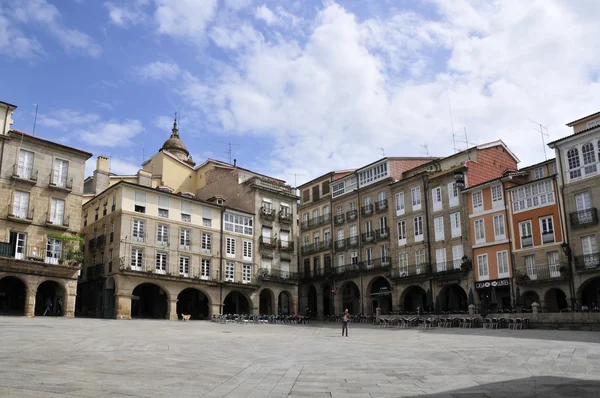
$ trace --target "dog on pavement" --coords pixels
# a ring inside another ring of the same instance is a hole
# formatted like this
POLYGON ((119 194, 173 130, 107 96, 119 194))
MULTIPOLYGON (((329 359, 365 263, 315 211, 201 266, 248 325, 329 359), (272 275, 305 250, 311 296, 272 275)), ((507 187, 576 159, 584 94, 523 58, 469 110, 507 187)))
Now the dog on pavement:
POLYGON ((189 321, 191 317, 191 314, 181 314, 182 318, 182 321, 189 321))

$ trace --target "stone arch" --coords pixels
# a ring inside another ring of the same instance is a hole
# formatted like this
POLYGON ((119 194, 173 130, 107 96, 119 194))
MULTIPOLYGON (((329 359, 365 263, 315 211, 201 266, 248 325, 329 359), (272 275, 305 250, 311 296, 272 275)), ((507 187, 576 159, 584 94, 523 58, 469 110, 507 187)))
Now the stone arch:
POLYGON ((521 295, 524 308, 529 309, 531 309, 532 304, 535 302, 539 304, 540 300, 539 294, 536 292, 532 290, 527 290, 529 291, 526 291, 521 295))
POLYGON ((168 319, 169 313, 169 305, 170 297, 169 292, 157 283, 144 282, 139 284, 132 290, 131 309, 131 318, 168 319))
POLYGON ((427 292, 422 286, 418 285, 411 285, 404 289, 404 290, 400 296, 400 301, 399 305, 407 312, 418 312, 419 308, 422 314, 427 304, 427 292))
POLYGON ((177 316, 182 318, 183 314, 190 315, 192 320, 203 320, 210 319, 211 300, 209 295, 201 289, 197 287, 188 287, 180 291, 177 297, 177 304, 176 308, 177 316))
POLYGON ((596 306, 600 306, 600 276, 590 278, 581 284, 577 292, 577 299, 579 307, 586 305, 590 309, 596 306))
POLYGON ((294 313, 293 299, 291 293, 286 290, 282 290, 279 294, 277 300, 278 309, 278 313, 286 315, 294 313))
POLYGON ((559 312, 562 310, 568 309, 569 307, 566 294, 562 289, 558 288, 549 288, 544 295, 544 312, 559 312))
POLYGON ((252 302, 250 298, 244 293, 240 291, 236 290, 231 290, 225 297, 223 303, 223 314, 252 314, 252 302))
POLYGON ((368 282, 366 291, 367 303, 367 312, 372 313, 376 311, 376 308, 380 308, 382 314, 386 314, 392 311, 393 307, 392 298, 392 286, 388 279, 383 276, 375 276, 368 282))
POLYGON ((35 288, 36 292, 35 316, 45 315, 54 315, 65 316, 65 302, 67 298, 68 291, 66 286, 61 281, 50 278, 40 281, 35 288))
POLYGON ((357 284, 353 281, 345 281, 340 287, 338 294, 340 295, 341 299, 342 307, 342 311, 348 309, 351 314, 362 313, 361 306, 361 296, 360 289, 357 284))
POLYGON ((275 298, 274 294, 272 290, 268 288, 262 288, 259 294, 259 314, 266 315, 275 315, 275 298))
POLYGON ((445 286, 441 289, 439 294, 436 298, 436 301, 439 300, 439 304, 435 303, 436 310, 447 312, 464 312, 468 311, 468 300, 467 293, 461 285, 457 284, 450 284, 445 286))
POLYGON ((0 278, 0 315, 26 315, 26 306, 28 285, 26 281, 20 277, 15 275, 3 274, 0 278))

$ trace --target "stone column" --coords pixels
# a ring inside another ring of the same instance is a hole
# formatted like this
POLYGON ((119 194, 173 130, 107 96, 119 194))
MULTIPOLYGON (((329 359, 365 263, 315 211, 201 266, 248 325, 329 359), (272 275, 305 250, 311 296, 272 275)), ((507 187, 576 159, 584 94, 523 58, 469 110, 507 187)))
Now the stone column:
POLYGON ((132 294, 115 294, 115 305, 116 319, 124 319, 131 320, 131 304, 132 294))
POLYGON ((322 292, 318 292, 317 295, 317 319, 321 319, 320 320, 324 319, 324 313, 323 298, 323 294, 322 292))
POLYGON ((36 295, 37 291, 33 289, 29 288, 26 292, 25 308, 24 315, 28 317, 32 317, 35 315, 36 295))
POLYGON ((67 294, 64 299, 64 306, 63 310, 65 318, 66 317, 74 317, 76 301, 76 294, 67 294))
POLYGON ((216 322, 216 317, 221 314, 221 305, 217 303, 212 303, 210 306, 210 312, 211 320, 215 320, 216 322))
POLYGON ((474 304, 470 304, 468 307, 469 315, 474 315, 475 313, 475 306, 474 304))
POLYGON ((176 321, 179 320, 177 312, 177 304, 178 300, 176 299, 171 299, 169 302, 169 306, 168 319, 172 321, 176 321))

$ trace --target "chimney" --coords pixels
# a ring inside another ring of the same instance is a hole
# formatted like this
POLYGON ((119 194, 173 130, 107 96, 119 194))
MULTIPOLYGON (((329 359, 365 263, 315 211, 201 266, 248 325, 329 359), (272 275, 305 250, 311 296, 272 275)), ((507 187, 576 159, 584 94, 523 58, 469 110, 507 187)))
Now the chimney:
POLYGON ((97 158, 96 167, 96 171, 98 171, 108 173, 109 171, 109 158, 105 156, 98 156, 97 158))
POLYGON ((234 164, 233 162, 234 167, 236 167, 237 159, 234 159, 234 164))
POLYGON ((109 187, 109 157, 105 156, 98 156, 96 163, 96 168, 93 173, 93 177, 91 191, 96 195, 97 195, 109 187))

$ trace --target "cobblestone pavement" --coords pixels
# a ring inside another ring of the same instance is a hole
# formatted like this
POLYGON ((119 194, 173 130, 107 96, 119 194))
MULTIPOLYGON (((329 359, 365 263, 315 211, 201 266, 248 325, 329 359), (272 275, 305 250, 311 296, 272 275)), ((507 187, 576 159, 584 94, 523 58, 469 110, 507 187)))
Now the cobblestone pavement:
POLYGON ((350 337, 341 337, 339 324, 285 325, 223 325, 206 322, 124 321, 84 319, 0 317, 0 396, 35 397, 294 397, 298 396, 337 397, 594 397, 600 396, 600 333, 567 331, 454 329, 424 331, 377 328, 369 325, 350 325, 350 337))

